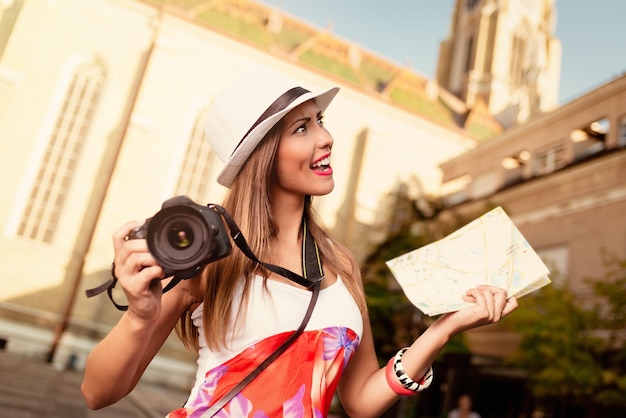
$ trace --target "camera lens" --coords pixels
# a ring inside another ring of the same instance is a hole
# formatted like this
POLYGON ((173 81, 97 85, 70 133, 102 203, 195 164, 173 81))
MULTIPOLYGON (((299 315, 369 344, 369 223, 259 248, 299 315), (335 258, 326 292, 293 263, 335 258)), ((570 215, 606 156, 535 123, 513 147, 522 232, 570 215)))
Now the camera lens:
POLYGON ((200 212, 186 205, 166 207, 159 212, 150 220, 146 239, 150 251, 162 267, 167 271, 181 271, 193 268, 209 258, 214 245, 212 229, 200 212))
POLYGON ((177 249, 182 250, 188 247, 193 244, 194 239, 194 235, 193 230, 188 224, 184 223, 180 223, 180 225, 175 225, 171 226, 168 235, 168 241, 173 248, 177 249))

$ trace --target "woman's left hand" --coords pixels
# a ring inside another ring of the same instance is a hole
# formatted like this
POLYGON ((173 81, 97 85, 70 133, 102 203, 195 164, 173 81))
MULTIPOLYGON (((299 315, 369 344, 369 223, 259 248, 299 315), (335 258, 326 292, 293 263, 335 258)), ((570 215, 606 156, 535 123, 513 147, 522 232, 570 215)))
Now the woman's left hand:
POLYGON ((460 332, 477 327, 498 322, 517 308, 518 304, 515 297, 507 297, 507 291, 498 287, 487 285, 480 285, 467 291, 463 297, 463 300, 471 304, 456 312, 449 313, 444 315, 446 322, 451 322, 456 332, 460 332))

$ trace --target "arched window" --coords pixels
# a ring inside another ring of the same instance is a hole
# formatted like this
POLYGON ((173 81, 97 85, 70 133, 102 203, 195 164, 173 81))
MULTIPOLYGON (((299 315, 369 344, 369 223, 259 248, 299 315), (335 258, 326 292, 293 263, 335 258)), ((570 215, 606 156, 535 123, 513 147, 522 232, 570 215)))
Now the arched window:
POLYGON ((202 203, 208 198, 210 175, 216 156, 212 150, 209 143, 204 137, 204 125, 208 108, 205 107, 198 112, 188 143, 184 156, 176 188, 176 195, 184 194, 197 202, 202 203))
POLYGON ((16 233, 23 237, 48 243, 52 242, 67 196, 86 137, 93 118, 94 111, 101 91, 104 78, 104 70, 101 64, 94 61, 87 61, 79 64, 75 69, 61 103, 31 190, 16 233))
POLYGON ((526 81, 526 74, 529 64, 528 54, 530 53, 528 42, 530 30, 528 24, 524 22, 513 32, 511 42, 509 76, 510 84, 515 87, 521 87, 526 81))
POLYGON ((511 84, 515 86, 520 86, 523 82, 523 70, 524 72, 523 60, 525 49, 525 40, 518 35, 515 35, 512 40, 511 58, 510 75, 511 84))
POLYGON ((474 43, 474 36, 470 35, 467 41, 467 47, 465 61, 465 73, 469 73, 470 71, 474 70, 475 53, 474 48, 475 48, 474 43))

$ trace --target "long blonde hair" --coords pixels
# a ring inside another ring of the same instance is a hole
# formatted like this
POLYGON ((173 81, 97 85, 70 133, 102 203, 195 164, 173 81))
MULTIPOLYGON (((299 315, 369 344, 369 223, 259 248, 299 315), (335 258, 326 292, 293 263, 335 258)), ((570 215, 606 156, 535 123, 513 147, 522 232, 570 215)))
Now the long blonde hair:
MULTIPOLYGON (((250 247, 258 259, 272 263, 275 258, 273 242, 278 232, 273 217, 270 198, 270 184, 272 180, 272 169, 283 123, 279 122, 268 133, 249 158, 237 176, 223 205, 237 223, 250 247)), ((238 324, 231 324, 233 309, 238 309, 233 303, 239 281, 244 280, 243 301, 247 298, 252 278, 256 273, 268 278, 269 272, 245 256, 242 252, 235 248, 230 256, 207 265, 201 273, 206 284, 204 299, 203 320, 207 345, 212 349, 217 349, 227 346, 227 329, 238 324)), ((311 204, 311 200, 308 195, 305 201, 304 218, 317 244, 324 269, 340 276, 362 312, 366 309, 364 295, 358 278, 358 266, 348 250, 342 245, 333 239, 321 224, 311 204)), ((181 317, 177 330, 187 349, 198 349, 198 333, 190 318, 190 311, 181 317)))

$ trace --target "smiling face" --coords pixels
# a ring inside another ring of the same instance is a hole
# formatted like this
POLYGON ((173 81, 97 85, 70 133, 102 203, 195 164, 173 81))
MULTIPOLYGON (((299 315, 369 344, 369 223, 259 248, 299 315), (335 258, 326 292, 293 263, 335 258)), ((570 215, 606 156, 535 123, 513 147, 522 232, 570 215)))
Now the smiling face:
POLYGON ((300 199, 305 195, 318 196, 330 193, 334 189, 333 171, 330 165, 330 155, 333 142, 333 138, 323 125, 323 118, 315 101, 311 100, 296 107, 283 118, 280 139, 273 169, 272 195, 275 199, 279 194, 292 195, 300 199))

